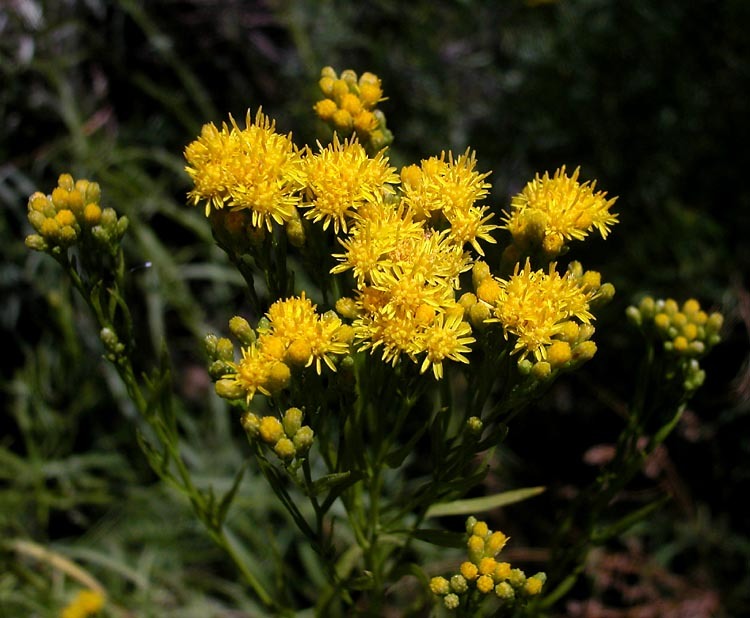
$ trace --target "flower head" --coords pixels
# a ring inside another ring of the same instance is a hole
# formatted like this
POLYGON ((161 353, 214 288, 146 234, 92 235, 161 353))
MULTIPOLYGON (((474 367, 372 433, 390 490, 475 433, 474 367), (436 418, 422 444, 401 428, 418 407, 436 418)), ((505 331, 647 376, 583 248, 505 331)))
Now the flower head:
POLYGON ((513 352, 520 354, 521 360, 531 353, 538 360, 544 360, 547 355, 547 348, 556 336, 566 328, 566 322, 574 318, 587 325, 594 317, 589 310, 589 303, 594 296, 593 292, 584 290, 570 273, 560 276, 555 269, 555 264, 551 263, 547 273, 542 270, 532 271, 528 260, 523 269, 517 264, 514 274, 507 280, 499 280, 500 290, 493 307, 493 316, 487 322, 498 322, 502 325, 506 338, 512 334, 516 339, 513 352))
POLYGON ((422 161, 420 166, 410 166, 401 170, 403 201, 414 210, 416 217, 430 220, 431 224, 437 225, 442 221, 447 222, 448 236, 453 242, 462 247, 469 243, 481 256, 484 252, 477 241, 496 242, 489 232, 499 227, 488 223, 492 216, 486 214, 488 208, 476 204, 487 196, 490 185, 486 180, 489 173, 480 173, 475 170, 476 162, 474 153, 467 149, 465 153, 454 158, 452 153, 443 153, 439 156, 422 161))
POLYGON ((221 210, 225 205, 234 210, 250 210, 252 217, 252 224, 257 227, 265 226, 270 232, 273 221, 280 223, 290 220, 299 201, 299 173, 301 157, 290 136, 276 133, 275 123, 259 110, 253 121, 248 110, 245 129, 241 129, 230 115, 231 128, 225 123, 218 129, 212 122, 203 126, 200 137, 185 148, 186 170, 194 182, 194 187, 188 194, 189 200, 195 205, 205 200, 207 217, 212 208, 221 210))
POLYGON ((324 230, 332 223, 336 233, 341 228, 345 233, 348 228, 348 221, 361 206, 369 202, 381 202, 384 196, 394 192, 392 185, 398 182, 398 177, 395 173, 395 168, 389 167, 387 158, 381 151, 370 159, 361 144, 355 140, 345 140, 341 143, 335 134, 333 142, 326 148, 320 147, 319 154, 309 154, 304 158, 303 177, 305 189, 305 199, 302 205, 310 209, 305 212, 306 217, 316 222, 322 221, 324 230))
POLYGON ((578 182, 580 168, 576 168, 571 177, 567 176, 563 165, 551 178, 547 172, 541 177, 537 174, 512 201, 510 213, 504 212, 504 227, 510 231, 515 240, 539 242, 548 254, 557 255, 567 241, 584 239, 595 228, 605 239, 613 224, 618 222, 617 215, 609 211, 617 198, 607 199, 606 192, 595 192, 596 182, 578 182))

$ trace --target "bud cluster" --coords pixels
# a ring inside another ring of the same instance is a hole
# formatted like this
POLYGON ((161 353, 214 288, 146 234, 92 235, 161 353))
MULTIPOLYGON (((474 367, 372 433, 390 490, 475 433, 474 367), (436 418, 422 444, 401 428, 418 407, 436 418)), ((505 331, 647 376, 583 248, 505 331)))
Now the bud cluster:
POLYGON ((28 219, 36 233, 27 236, 25 242, 29 248, 58 255, 75 244, 91 244, 97 248, 106 248, 109 253, 114 253, 128 226, 128 219, 123 216, 118 218, 117 213, 111 208, 102 208, 100 204, 101 192, 98 183, 82 179, 75 181, 70 174, 60 174, 56 188, 48 195, 38 192, 31 195, 28 202, 28 219))
POLYGON ((325 98, 317 102, 314 107, 316 114, 344 138, 356 133, 361 143, 374 153, 391 144, 393 137, 392 133, 387 129, 384 114, 375 106, 384 99, 380 79, 372 73, 366 72, 359 76, 351 69, 344 70, 339 77, 332 67, 323 67, 318 84, 325 98))
POLYGON ((246 412, 242 417, 242 425, 251 440, 258 440, 271 447, 277 456, 288 465, 295 459, 305 456, 312 445, 314 437, 314 431, 307 425, 302 425, 303 413, 299 408, 291 407, 284 414, 281 420, 274 416, 259 416, 251 412, 246 412))
POLYGON ((472 515, 466 522, 468 560, 461 563, 459 571, 448 578, 440 576, 431 578, 430 587, 433 593, 441 597, 446 609, 456 609, 475 589, 482 595, 492 595, 509 605, 525 602, 528 598, 539 595, 547 576, 541 572, 529 577, 520 569, 514 568, 507 562, 500 562, 495 559, 507 542, 508 538, 503 532, 490 530, 485 522, 479 521, 472 515))
POLYGON ((704 355, 721 340, 720 332, 723 324, 723 315, 718 312, 708 313, 702 309, 699 302, 693 298, 686 300, 681 306, 673 298, 657 299, 647 295, 635 306, 628 307, 626 313, 630 321, 636 325, 648 336, 662 343, 663 348, 683 372, 685 389, 692 391, 699 387, 705 379, 705 373, 699 366, 698 359, 704 355))

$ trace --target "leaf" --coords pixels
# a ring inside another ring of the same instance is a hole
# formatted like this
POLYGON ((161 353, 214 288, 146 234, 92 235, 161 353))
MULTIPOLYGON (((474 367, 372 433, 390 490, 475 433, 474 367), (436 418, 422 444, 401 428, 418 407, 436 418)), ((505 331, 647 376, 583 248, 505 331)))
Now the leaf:
POLYGON ((344 491, 364 477, 364 473, 360 471, 348 471, 343 473, 334 473, 320 478, 313 483, 313 495, 330 488, 330 492, 321 506, 322 513, 327 511, 335 501, 344 491), (318 484, 322 486, 318 490, 318 484))
POLYGON ((235 476, 234 481, 231 487, 223 496, 220 501, 216 510, 216 518, 217 528, 221 528, 226 518, 229 507, 230 507, 239 488, 247 466, 247 461, 238 471, 235 476))
POLYGON ((470 499, 457 500, 451 502, 434 504, 427 510, 426 517, 433 517, 475 514, 522 501, 540 494, 545 491, 546 487, 539 486, 535 487, 523 488, 504 492, 490 496, 470 499))
POLYGON ((591 537, 592 544, 600 544, 615 536, 625 532, 635 524, 644 519, 662 506, 671 499, 670 496, 665 496, 625 516, 613 524, 606 527, 595 529, 591 537))

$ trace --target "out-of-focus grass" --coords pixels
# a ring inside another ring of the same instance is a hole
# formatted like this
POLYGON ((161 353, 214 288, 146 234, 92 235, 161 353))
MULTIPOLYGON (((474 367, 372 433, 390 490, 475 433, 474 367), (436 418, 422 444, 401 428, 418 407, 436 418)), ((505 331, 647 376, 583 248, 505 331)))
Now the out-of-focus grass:
MULTIPOLYGON (((115 376, 101 359, 102 349, 84 310, 49 259, 24 248, 26 197, 35 190, 48 190, 63 170, 100 182, 105 201, 131 218, 126 247, 141 334, 142 370, 168 340, 188 461, 207 485, 228 486, 245 453, 233 416, 213 398, 201 366, 200 337, 208 330, 223 330, 227 317, 244 309, 241 282, 212 241, 201 211, 186 207, 182 149, 205 123, 261 106, 301 143, 314 141, 317 127, 310 114, 318 71, 324 65, 377 72, 390 99, 382 104, 396 137, 391 157, 398 165, 450 149, 475 148, 482 171, 492 169, 493 201, 498 211, 534 172, 579 164, 618 200, 622 221, 609 240, 577 250, 576 255, 617 283, 618 300, 599 325, 600 357, 581 381, 612 382, 627 374, 636 343, 607 333, 621 322, 621 310, 638 291, 698 297, 729 312, 728 341, 716 351, 706 387, 694 404, 704 430, 699 444, 669 443, 695 509, 687 513, 671 510, 648 530, 656 549, 669 547, 671 567, 694 558, 726 600, 727 616, 747 613, 750 521, 733 506, 750 481, 747 397, 733 396, 730 384, 747 352, 740 291, 747 285, 750 190, 743 177, 748 168, 746 94, 750 89, 750 10, 743 0, 684 2, 589 0, 547 3, 470 1, 396 2, 188 0, 142 3, 131 0, 19 0, 0 6, 0 295, 0 335, 4 343, 1 386, 5 432, 0 440, 0 607, 7 616, 54 616, 77 583, 51 564, 17 551, 12 542, 26 539, 81 566, 105 586, 112 598, 111 615, 165 616, 262 615, 228 562, 215 551, 177 495, 155 482, 135 444, 136 419, 115 376), (709 528, 726 531, 707 540, 694 532, 709 528), (700 452, 704 466, 690 465, 694 452, 700 452), (674 531, 676 516, 689 522, 674 531)), ((507 472, 555 487, 573 482, 585 472, 532 455, 544 452, 570 460, 612 429, 599 416, 601 391, 576 383, 562 384, 542 406, 547 431, 518 429, 526 465, 507 472), (576 427, 565 407, 574 387, 582 432, 565 448, 554 442, 563 425, 576 427)), ((257 552, 255 573, 303 599, 314 598, 317 558, 298 546, 264 486, 250 471, 229 520, 233 531, 257 552), (284 556, 308 569, 299 582, 280 581, 284 556)))

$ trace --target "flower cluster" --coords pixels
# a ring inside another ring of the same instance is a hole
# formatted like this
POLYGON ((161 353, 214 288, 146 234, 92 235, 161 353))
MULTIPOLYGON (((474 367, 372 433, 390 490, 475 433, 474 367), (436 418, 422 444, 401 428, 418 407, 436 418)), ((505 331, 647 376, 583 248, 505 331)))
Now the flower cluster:
POLYGON ((296 458, 303 457, 309 450, 312 445, 314 434, 313 430, 307 425, 302 425, 303 413, 299 408, 293 407, 286 410, 281 421, 275 416, 266 416, 260 417, 251 412, 246 412, 242 418, 242 425, 250 438, 254 440, 259 438, 264 443, 270 446, 279 458, 286 463, 290 463, 296 458))
POLYGON ((420 166, 414 165, 403 168, 401 174, 404 203, 411 208, 416 219, 427 219, 431 227, 441 229, 447 227, 451 239, 460 246, 470 244, 479 255, 484 255, 479 239, 490 243, 496 242, 489 232, 499 227, 488 223, 493 215, 487 213, 489 207, 476 204, 486 197, 491 185, 485 180, 489 174, 476 172, 476 162, 474 153, 468 150, 454 159, 452 153, 443 152, 440 157, 432 157, 421 162, 420 166))
POLYGON ((699 367, 698 359, 703 356, 721 340, 720 332, 723 324, 723 315, 718 312, 708 313, 702 309, 699 302, 691 298, 680 304, 672 298, 655 300, 652 296, 646 296, 635 306, 628 307, 627 314, 630 320, 638 326, 647 336, 660 342, 665 350, 673 359, 681 371, 684 378, 684 385, 689 392, 700 386, 705 378, 705 372, 699 367))
POLYGON ((441 597, 446 609, 455 609, 467 601, 469 596, 478 594, 484 596, 492 595, 508 605, 525 602, 528 598, 539 595, 546 580, 546 575, 541 572, 529 577, 520 569, 514 568, 507 562, 500 562, 496 558, 509 539, 500 531, 491 531, 485 522, 469 517, 466 523, 468 560, 460 564, 459 572, 448 578, 440 576, 431 578, 430 587, 433 593, 441 597))
POLYGON ((92 252, 103 249, 112 254, 128 227, 127 217, 118 217, 116 212, 111 208, 102 208, 100 204, 101 192, 98 184, 84 179, 74 180, 70 174, 60 174, 56 188, 48 195, 38 192, 31 195, 28 201, 28 219, 36 233, 26 237, 25 243, 29 248, 58 255, 70 247, 79 244, 92 247, 92 252))
MULTIPOLYGON (((274 124, 259 112, 246 128, 206 125, 200 137, 186 148, 187 169, 196 184, 189 197, 195 203, 205 200, 218 240, 229 246, 259 246, 252 229, 272 229, 272 222, 285 224, 292 245, 302 247, 306 236, 303 218, 335 232, 343 251, 332 255, 338 261, 330 273, 352 275, 353 288, 337 301, 337 312, 350 322, 349 334, 359 350, 379 351, 384 362, 394 365, 406 357, 440 380, 447 360, 465 363, 475 339, 471 331, 498 322, 506 340, 513 338, 514 351, 523 365, 529 355, 536 363, 534 371, 544 377, 594 356, 591 302, 611 296, 614 289, 594 272, 557 274, 554 262, 547 271, 532 270, 530 261, 519 260, 533 229, 541 244, 558 252, 569 238, 581 239, 594 227, 604 236, 617 219, 608 210, 614 200, 608 200, 589 183, 578 183, 578 169, 570 179, 562 171, 533 180, 514 201, 505 222, 519 256, 508 279, 495 278, 481 259, 484 243, 495 243, 491 211, 483 202, 489 193, 488 172, 478 172, 475 154, 469 149, 457 157, 448 151, 404 167, 398 175, 383 150, 371 152, 354 136, 340 140, 337 133, 326 147, 296 149, 289 138, 275 134, 274 124), (474 292, 461 295, 460 275, 473 267, 474 292)), ((279 341, 295 331, 259 328, 260 340, 243 348, 241 361, 228 360, 216 389, 229 399, 241 391, 249 401, 256 392, 267 394, 287 385, 290 365, 327 364, 346 347, 342 338, 331 334, 342 325, 336 316, 315 322, 320 334, 308 334, 313 327, 306 323, 301 341, 279 341)), ((319 114, 347 127, 383 99, 380 82, 374 75, 344 71, 340 76, 326 67, 319 83, 327 98, 315 105, 319 114)))
POLYGON ((344 70, 339 77, 332 67, 323 67, 318 84, 324 97, 313 106, 317 115, 344 138, 356 134, 360 141, 367 146, 370 152, 378 152, 390 144, 393 138, 392 133, 387 129, 384 115, 375 106, 384 99, 380 79, 372 73, 366 72, 359 76, 351 69, 344 70))
POLYGON ((324 230, 332 223, 336 233, 341 228, 345 233, 348 228, 348 222, 355 214, 357 210, 366 204, 377 204, 396 191, 390 186, 398 182, 398 177, 395 173, 395 168, 389 166, 387 157, 380 151, 370 159, 360 143, 355 140, 341 142, 335 134, 332 143, 325 148, 321 146, 317 154, 308 153, 304 160, 303 169, 304 197, 303 206, 308 207, 305 216, 315 222, 322 221, 324 230))
POLYGON ((580 168, 576 168, 571 177, 567 176, 563 165, 551 178, 547 172, 541 177, 537 174, 512 201, 510 212, 505 212, 504 226, 511 233, 514 242, 510 251, 527 251, 532 247, 540 247, 548 258, 553 259, 561 253, 569 240, 582 240, 595 228, 605 239, 611 226, 618 221, 616 214, 609 212, 617 198, 607 199, 606 192, 595 192, 596 182, 578 182, 580 168))
POLYGON ((248 110, 245 129, 241 129, 230 115, 231 127, 224 123, 219 129, 212 123, 204 125, 198 138, 187 146, 184 153, 187 163, 186 170, 195 184, 187 196, 195 206, 204 201, 207 217, 212 210, 227 207, 234 211, 249 210, 254 227, 265 226, 270 232, 273 221, 280 224, 293 218, 295 208, 299 203, 301 154, 292 141, 291 135, 280 135, 275 130, 275 123, 258 110, 253 122, 248 110))
POLYGON ((600 274, 594 271, 583 272, 579 263, 573 262, 563 276, 557 272, 555 263, 550 264, 547 271, 541 270, 532 271, 528 260, 522 269, 518 263, 513 274, 509 279, 496 279, 486 269, 474 278, 477 300, 489 306, 490 316, 483 320, 486 324, 497 323, 501 325, 506 339, 514 337, 513 353, 518 354, 521 362, 529 355, 536 360, 533 371, 540 377, 546 377, 554 370, 569 367, 589 359, 595 354, 596 346, 590 339, 593 334, 591 305, 594 300, 608 300, 615 291, 611 284, 602 284, 600 274))
POLYGON ((105 602, 105 597, 101 592, 94 590, 81 590, 76 595, 72 601, 61 611, 60 618, 86 618, 96 615, 103 609, 105 602))
POLYGON ((245 399, 248 404, 257 392, 268 396, 277 393, 289 385, 294 367, 304 368, 315 364, 316 373, 321 374, 323 364, 335 371, 334 357, 349 354, 354 333, 352 327, 343 323, 333 310, 321 315, 316 311, 316 307, 303 293, 299 296, 277 301, 271 305, 265 317, 259 322, 256 334, 245 319, 235 315, 230 322, 230 329, 241 344, 241 358, 235 362, 233 345, 230 340, 209 335, 205 340, 210 362, 209 372, 217 380, 215 388, 218 395, 229 400, 245 399))

